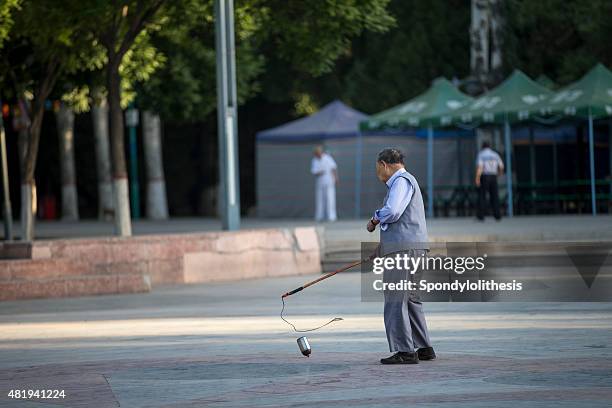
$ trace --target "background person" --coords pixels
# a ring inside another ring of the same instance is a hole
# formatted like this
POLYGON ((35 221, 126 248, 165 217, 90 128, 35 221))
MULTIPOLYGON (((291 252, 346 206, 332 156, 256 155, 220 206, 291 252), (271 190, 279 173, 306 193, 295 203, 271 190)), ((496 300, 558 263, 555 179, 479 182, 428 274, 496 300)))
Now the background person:
POLYGON ((479 190, 479 196, 477 217, 479 221, 484 221, 486 194, 488 192, 490 201, 490 205, 495 219, 499 221, 501 219, 497 179, 498 175, 502 174, 504 170, 504 164, 499 154, 491 148, 489 142, 484 141, 480 152, 477 157, 477 163, 475 183, 479 190))
MULTIPOLYGON (((379 180, 386 184, 388 190, 381 208, 377 210, 367 225, 367 230, 372 233, 380 223, 380 236, 379 257, 398 252, 407 253, 412 257, 425 255, 429 249, 424 206, 418 182, 404 167, 403 155, 398 149, 388 148, 379 153, 376 164, 376 173, 379 180)), ((415 364, 422 360, 433 360, 436 356, 431 344, 422 305, 416 292, 412 291, 392 291, 384 290, 384 322, 390 351, 396 354, 380 360, 382 364, 415 364)), ((419 274, 412 275, 407 269, 384 270, 382 282, 398 282, 404 279, 418 281, 419 274)))
POLYGON ((314 156, 311 163, 311 173, 316 177, 315 186, 315 221, 322 221, 326 220, 333 221, 337 220, 336 209, 336 194, 335 187, 338 182, 337 164, 331 155, 324 152, 322 146, 317 146, 314 150, 314 156))

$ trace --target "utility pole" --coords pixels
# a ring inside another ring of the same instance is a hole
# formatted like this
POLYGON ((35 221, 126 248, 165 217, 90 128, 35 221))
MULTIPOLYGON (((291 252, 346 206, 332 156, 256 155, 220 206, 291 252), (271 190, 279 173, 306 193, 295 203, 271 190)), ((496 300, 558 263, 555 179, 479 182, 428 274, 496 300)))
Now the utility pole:
POLYGON ((125 118, 126 124, 129 130, 129 142, 130 164, 130 184, 131 189, 130 191, 131 195, 130 199, 132 219, 140 219, 139 185, 138 180, 138 165, 137 142, 137 138, 136 129, 139 123, 139 115, 138 110, 134 108, 133 103, 131 103, 125 113, 125 118))
POLYGON ((234 29, 234 13, 233 0, 215 0, 215 19, 217 90, 219 162, 219 190, 220 200, 218 200, 221 211, 223 230, 238 230, 240 226, 240 209, 238 151, 237 106, 235 64, 234 29))
POLYGON ((2 173, 3 196, 4 218, 4 240, 13 240, 12 227, 12 213, 9 188, 8 169, 6 146, 6 138, 3 120, 3 112, 0 112, 0 153, 2 173))

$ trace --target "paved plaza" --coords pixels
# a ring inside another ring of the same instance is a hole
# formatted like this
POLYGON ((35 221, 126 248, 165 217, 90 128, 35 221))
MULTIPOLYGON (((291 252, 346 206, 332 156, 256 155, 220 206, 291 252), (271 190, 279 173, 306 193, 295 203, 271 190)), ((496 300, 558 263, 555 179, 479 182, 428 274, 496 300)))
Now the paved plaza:
POLYGON ((612 399, 612 303, 428 303, 426 309, 432 337, 439 359, 414 366, 381 366, 377 360, 388 355, 381 314, 382 304, 360 302, 360 273, 344 273, 288 299, 286 313, 300 327, 312 327, 337 316, 346 319, 307 335, 314 351, 310 359, 299 355, 295 334, 279 319, 281 293, 314 277, 308 276, 161 288, 150 294, 10 302, 0 303, 0 407, 235 407, 239 406, 394 407, 609 407, 612 399), (14 401, 7 398, 9 389, 40 389, 65 389, 65 400, 14 401))
MULTIPOLYGON (((288 299, 286 313, 299 328, 315 327, 337 316, 345 319, 307 335, 314 352, 309 359, 299 354, 295 334, 280 318, 280 295, 316 276, 291 277, 196 285, 155 287, 153 293, 9 302, 0 302, 0 407, 235 407, 239 406, 394 407, 609 407, 612 400, 612 303, 429 303, 425 306, 432 337, 439 359, 414 366, 381 366, 378 359, 389 355, 383 325, 381 303, 360 301, 360 274, 347 271, 288 299), (17 400, 6 397, 11 389, 64 389, 66 398, 51 400, 17 400)), ((612 216, 523 217, 478 223, 471 219, 434 219, 429 224, 432 240, 478 241, 596 241, 612 239, 612 216)), ((374 240, 379 236, 366 233, 362 221, 342 221, 331 224, 319 224, 327 252, 354 256, 362 240, 374 240)), ((113 225, 98 222, 66 223, 39 223, 37 230, 41 238, 94 236, 110 234, 113 225)), ((165 223, 143 221, 134 223, 135 234, 173 233, 218 230, 218 221, 203 219, 180 219, 165 223)), ((284 221, 245 219, 243 228, 289 227, 313 225, 312 221, 284 221)))

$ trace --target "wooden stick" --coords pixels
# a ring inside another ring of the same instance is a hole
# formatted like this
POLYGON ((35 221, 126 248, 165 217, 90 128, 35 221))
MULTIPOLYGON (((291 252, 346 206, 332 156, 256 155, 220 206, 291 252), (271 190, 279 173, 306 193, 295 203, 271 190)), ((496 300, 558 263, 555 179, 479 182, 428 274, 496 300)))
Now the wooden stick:
POLYGON ((373 255, 368 258, 363 259, 343 267, 335 271, 330 272, 291 291, 287 292, 280 297, 285 298, 303 290, 304 289, 313 285, 330 277, 347 270, 359 265, 372 259, 375 256, 373 255))

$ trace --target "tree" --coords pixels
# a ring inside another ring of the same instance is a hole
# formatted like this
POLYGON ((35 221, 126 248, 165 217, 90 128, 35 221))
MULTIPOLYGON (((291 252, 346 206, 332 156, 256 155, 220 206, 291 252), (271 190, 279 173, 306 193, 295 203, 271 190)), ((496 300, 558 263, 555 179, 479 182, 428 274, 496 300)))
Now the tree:
POLYGON ((75 114, 86 112, 89 108, 88 87, 75 84, 79 79, 86 76, 81 73, 62 75, 52 95, 60 99, 60 103, 54 103, 54 108, 60 152, 59 157, 62 189, 61 196, 61 215, 63 220, 77 221, 79 217, 77 183, 74 154, 75 135, 74 126, 75 114))
MULTIPOLYGON (((207 119, 216 108, 216 86, 215 75, 216 63, 214 29, 214 19, 212 2, 199 0, 184 1, 181 8, 176 7, 166 13, 166 21, 163 29, 151 33, 151 43, 165 58, 169 63, 163 65, 146 81, 140 81, 136 87, 138 96, 137 105, 142 108, 159 114, 163 120, 177 122, 190 122, 207 119)), ((260 40, 257 36, 266 20, 261 10, 254 7, 252 1, 237 2, 235 10, 237 85, 239 104, 261 91, 257 80, 264 68, 265 61, 257 48, 260 40)))
POLYGON ((108 118, 108 106, 106 94, 104 88, 96 85, 93 89, 90 97, 94 139, 95 139, 95 150, 98 188, 98 218, 104 220, 110 220, 114 211, 114 204, 112 186, 111 167, 109 139, 108 118))
POLYGON ((106 2, 101 2, 96 0, 80 1, 65 1, 63 8, 66 13, 80 18, 81 24, 85 24, 94 41, 102 45, 105 51, 106 62, 105 67, 108 98, 112 162, 116 234, 123 236, 131 236, 131 225, 129 203, 127 171, 124 149, 124 126, 121 106, 122 94, 122 62, 134 45, 140 41, 145 41, 148 34, 147 30, 155 28, 156 24, 161 23, 163 14, 159 12, 166 0, 117 0, 106 2))
POLYGON ((61 103, 55 113, 56 116, 57 130, 59 140, 60 154, 59 160, 61 169, 62 197, 61 201, 62 205, 62 219, 70 221, 76 221, 79 219, 78 206, 78 197, 76 185, 76 174, 74 162, 74 121, 75 113, 72 107, 66 103, 61 103))
MULTIPOLYGON (((164 171, 161 156, 161 122, 187 122, 204 121, 210 118, 216 107, 216 83, 215 79, 216 61, 214 45, 214 20, 212 2, 196 1, 187 1, 182 9, 167 14, 168 20, 163 29, 153 33, 150 40, 169 62, 154 73, 149 81, 139 83, 137 105, 143 109, 143 137, 147 175, 147 215, 151 218, 159 218, 167 214, 167 208, 163 175, 164 171)), ((236 22, 237 76, 238 99, 241 104, 259 91, 257 76, 263 71, 264 59, 257 53, 255 33, 261 28, 262 16, 249 2, 238 2, 235 9, 236 22)))
POLYGON ((163 166, 160 116, 149 111, 144 111, 142 116, 143 128, 143 140, 145 156, 147 183, 146 213, 148 218, 153 219, 168 219, 168 213, 165 180, 163 166))
MULTIPOLYGON (((285 81, 284 76, 277 75, 280 70, 290 71, 286 82, 292 83, 295 77, 312 77, 328 70, 339 56, 348 53, 351 38, 366 29, 382 31, 391 24, 392 20, 385 11, 387 1, 374 0, 359 2, 344 0, 332 3, 317 1, 310 6, 297 2, 248 0, 236 2, 235 12, 238 101, 240 105, 262 92, 268 94, 281 87, 277 84, 285 81), (297 47, 302 53, 294 52, 297 47), (266 82, 269 76, 271 85, 266 82), (284 27, 292 32, 286 33, 284 27)), ((216 108, 214 21, 212 2, 200 1, 183 1, 183 8, 166 13, 167 20, 162 29, 151 34, 151 41, 169 62, 154 73, 150 80, 139 84, 137 103, 139 107, 158 114, 164 122, 190 122, 211 120, 211 114, 216 108)), ((250 136, 241 131, 241 148, 251 142, 250 136)), ((149 138, 148 125, 145 129, 145 149, 149 138)))
POLYGON ((4 41, 8 39, 9 35, 14 23, 13 13, 14 13, 20 9, 21 0, 3 0, 0 4, 0 48, 2 48, 4 41))
MULTIPOLYGON (((260 80, 263 97, 270 102, 279 103, 289 101, 301 107, 302 111, 297 113, 306 113, 322 102, 339 96, 341 80, 338 76, 346 74, 345 68, 348 62, 355 60, 358 52, 359 38, 385 34, 395 23, 395 19, 387 9, 390 0, 370 0, 357 2, 346 0, 331 2, 319 0, 311 2, 289 3, 274 0, 260 2, 266 17, 264 27, 259 34, 261 46, 259 51, 266 57, 266 68, 260 80)), ((381 64, 377 64, 376 69, 384 68, 381 64)))
MULTIPOLYGON (((104 50, 99 47, 98 61, 92 69, 63 76, 63 91, 55 95, 66 102, 67 106, 72 108, 79 113, 86 112, 91 110, 92 116, 98 183, 98 217, 105 220, 112 219, 114 212, 109 141, 107 92, 105 87, 106 79, 104 63, 106 59, 104 50)), ((165 59, 150 43, 148 35, 140 35, 130 49, 125 55, 119 69, 122 75, 121 80, 121 106, 125 107, 136 97, 134 85, 139 81, 146 81, 155 70, 162 65, 165 59)))
POLYGON ((504 34, 505 69, 507 74, 514 68, 521 69, 531 76, 536 77, 541 74, 545 74, 558 84, 566 84, 575 80, 598 62, 612 66, 612 49, 608 46, 612 33, 612 2, 605 0, 586 0, 578 2, 569 2, 561 0, 542 0, 537 2, 524 0, 507 0, 505 4, 504 12, 508 22, 504 34))
POLYGON ((20 11, 14 15, 15 22, 10 32, 10 41, 3 43, 2 62, 3 82, 11 84, 13 95, 19 102, 22 119, 21 167, 22 185, 22 240, 33 240, 33 213, 36 201, 35 194, 35 169, 45 102, 51 93, 59 77, 64 73, 88 68, 95 60, 94 55, 95 49, 90 42, 83 39, 81 27, 65 15, 57 3, 51 0, 39 0, 20 3, 20 11))
MULTIPOLYGON (((262 92, 268 99, 281 100, 294 95, 290 87, 297 82, 306 81, 332 71, 337 59, 351 56, 351 39, 365 32, 384 33, 394 24, 394 20, 386 10, 389 0, 339 0, 332 2, 325 0, 316 0, 308 2, 289 2, 282 0, 243 0, 236 3, 236 44, 238 99, 241 104, 262 92)), ((162 119, 180 121, 202 120, 216 108, 214 25, 212 2, 197 0, 182 1, 183 6, 165 15, 168 19, 163 29, 152 33, 152 44, 172 62, 165 65, 148 81, 139 87, 139 106, 161 113, 162 119)))
POLYGON ((495 85, 500 82, 503 77, 501 74, 502 66, 502 46, 501 42, 502 38, 503 17, 499 0, 471 0, 471 7, 470 48, 470 65, 471 75, 474 80, 478 82, 478 88, 486 88, 490 85, 495 85))
POLYGON ((337 58, 350 52, 352 39, 365 31, 376 32, 383 32, 393 25, 394 19, 388 14, 387 7, 389 0, 339 0, 335 1, 321 0, 314 0, 306 2, 287 2, 283 0, 264 0, 253 2, 256 7, 262 9, 266 18, 260 33, 267 43, 265 47, 278 54, 281 59, 290 63, 296 71, 316 76, 332 71, 337 58))
POLYGON ((385 19, 381 20, 386 24, 376 29, 365 29, 353 37, 349 47, 339 55, 332 70, 320 76, 301 74, 289 69, 280 61, 274 63, 274 69, 268 71, 261 83, 265 98, 270 101, 283 101, 289 97, 302 102, 303 109, 308 110, 310 105, 319 106, 337 97, 364 112, 377 112, 405 101, 426 89, 437 76, 456 77, 461 78, 469 75, 469 43, 470 3, 463 0, 392 0, 387 8, 387 12, 396 24, 391 28, 385 19))

